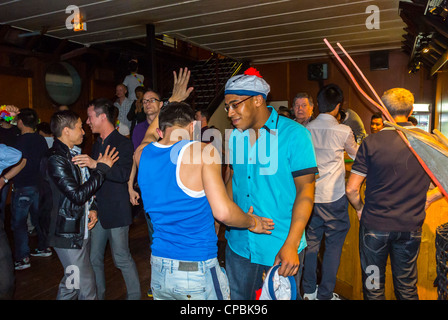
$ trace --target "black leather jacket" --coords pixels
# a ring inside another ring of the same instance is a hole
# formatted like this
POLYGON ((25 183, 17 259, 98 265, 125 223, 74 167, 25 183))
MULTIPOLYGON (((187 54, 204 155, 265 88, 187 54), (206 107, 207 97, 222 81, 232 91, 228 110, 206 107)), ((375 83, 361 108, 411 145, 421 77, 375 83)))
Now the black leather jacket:
MULTIPOLYGON (((49 245, 53 247, 62 248, 82 248, 84 236, 85 224, 86 204, 100 187, 104 180, 107 171, 111 168, 100 162, 95 170, 91 170, 89 179, 83 184, 81 184, 82 178, 80 168, 72 162, 72 156, 68 147, 63 143, 55 138, 53 145, 41 162, 41 171, 46 182, 51 189, 53 208, 52 206, 49 234, 49 245)), ((89 210, 96 210, 95 201, 93 201, 90 206, 89 210)))

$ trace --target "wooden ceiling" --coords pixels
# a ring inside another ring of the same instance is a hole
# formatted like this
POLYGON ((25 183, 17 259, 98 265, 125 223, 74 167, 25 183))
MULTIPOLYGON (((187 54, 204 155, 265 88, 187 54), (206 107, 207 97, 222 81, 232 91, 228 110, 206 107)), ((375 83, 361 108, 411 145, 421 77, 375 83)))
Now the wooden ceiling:
POLYGON ((403 20, 406 24, 403 46, 403 50, 410 55, 410 62, 409 66, 410 72, 416 72, 422 67, 429 69, 431 75, 442 69, 447 67, 446 63, 448 60, 448 18, 447 1, 443 1, 414 0, 411 2, 400 2, 400 14, 403 20))
MULTIPOLYGON (((322 40, 326 38, 332 43, 340 42, 349 53, 372 52, 370 51, 402 49, 405 25, 399 11, 399 1, 393 0, 318 0, 188 0, 182 1, 164 0, 0 0, 0 25, 16 28, 21 32, 10 33, 8 41, 19 44, 29 37, 44 35, 64 40, 87 47, 121 41, 135 41, 146 38, 147 25, 154 25, 155 35, 176 38, 217 53, 239 60, 245 60, 257 63, 263 63, 294 60, 328 55, 329 51, 322 40), (87 26, 87 31, 75 32, 66 28, 66 21, 72 12, 65 9, 70 5, 77 5, 87 26), (368 29, 369 17, 374 12, 365 10, 372 5, 378 9, 379 29, 368 29)), ((0 36, 5 36, 6 30, 0 28, 0 36)))

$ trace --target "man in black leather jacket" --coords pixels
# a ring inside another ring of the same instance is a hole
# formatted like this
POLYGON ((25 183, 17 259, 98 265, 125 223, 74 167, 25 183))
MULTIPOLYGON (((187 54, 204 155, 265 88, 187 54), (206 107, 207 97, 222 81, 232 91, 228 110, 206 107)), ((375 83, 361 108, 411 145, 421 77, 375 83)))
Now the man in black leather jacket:
POLYGON ((52 206, 49 236, 49 243, 55 250, 64 268, 64 276, 60 283, 57 298, 58 300, 75 299, 97 299, 95 277, 89 258, 90 244, 89 230, 97 223, 96 206, 93 196, 104 181, 106 174, 118 159, 118 152, 107 148, 104 155, 100 155, 96 169, 90 172, 79 167, 71 158, 78 153, 76 145, 82 143, 84 133, 80 117, 72 111, 59 111, 52 116, 50 125, 55 138, 53 146, 48 152, 41 163, 41 169, 51 188, 52 200, 52 206))

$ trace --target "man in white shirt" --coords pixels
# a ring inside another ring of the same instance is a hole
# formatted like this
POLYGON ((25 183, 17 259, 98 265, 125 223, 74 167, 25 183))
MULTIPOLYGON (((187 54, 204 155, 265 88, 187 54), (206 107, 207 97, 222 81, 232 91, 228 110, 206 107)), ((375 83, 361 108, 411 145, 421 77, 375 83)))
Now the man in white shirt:
POLYGON ((348 202, 345 192, 345 179, 344 150, 354 160, 358 149, 350 126, 339 124, 336 118, 343 103, 343 93, 337 85, 331 84, 322 88, 318 93, 317 102, 320 115, 306 126, 311 134, 315 150, 319 175, 316 181, 315 198, 313 211, 306 234, 308 246, 306 250, 304 272, 302 281, 305 299, 314 300, 339 299, 333 292, 343 244, 350 225, 347 208, 348 202), (322 278, 318 287, 316 279, 317 259, 322 238, 325 233, 325 250, 322 263, 322 278))
POLYGON ((119 123, 118 130, 121 134, 125 136, 129 136, 130 134, 131 121, 127 119, 127 115, 132 105, 133 100, 128 99, 126 96, 127 91, 127 87, 123 84, 118 84, 116 87, 116 94, 117 98, 118 98, 114 104, 115 107, 119 110, 118 115, 118 119, 119 123))
POLYGON ((128 92, 128 99, 132 102, 137 99, 135 92, 136 87, 140 86, 144 87, 144 77, 143 75, 138 73, 138 60, 134 59, 132 59, 129 63, 129 67, 130 73, 124 78, 123 83, 127 88, 128 92))

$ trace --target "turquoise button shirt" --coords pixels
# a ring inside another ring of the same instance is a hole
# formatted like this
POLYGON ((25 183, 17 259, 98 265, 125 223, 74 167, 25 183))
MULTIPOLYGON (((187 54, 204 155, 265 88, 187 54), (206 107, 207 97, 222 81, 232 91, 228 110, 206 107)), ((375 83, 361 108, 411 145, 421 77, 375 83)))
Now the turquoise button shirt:
MULTIPOLYGON (((269 119, 260 130, 260 135, 252 147, 248 138, 255 132, 250 129, 242 132, 235 129, 230 136, 228 145, 229 149, 228 160, 233 171, 232 185, 233 191, 233 199, 245 213, 253 206, 254 214, 273 219, 275 227, 271 235, 252 233, 246 229, 230 228, 226 231, 226 238, 231 249, 240 256, 250 259, 252 263, 270 266, 274 264, 275 257, 285 241, 289 232, 296 193, 294 178, 302 175, 318 173, 316 159, 310 133, 305 127, 290 119, 279 115, 274 108, 268 107, 271 112, 269 119)), ((306 240, 304 231, 299 247, 298 253, 306 247, 306 240)))

